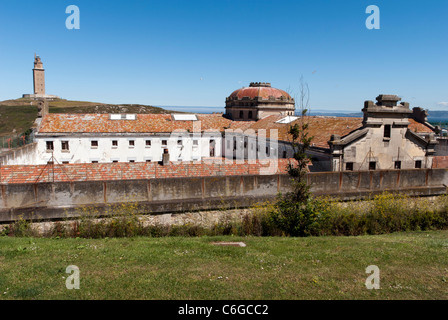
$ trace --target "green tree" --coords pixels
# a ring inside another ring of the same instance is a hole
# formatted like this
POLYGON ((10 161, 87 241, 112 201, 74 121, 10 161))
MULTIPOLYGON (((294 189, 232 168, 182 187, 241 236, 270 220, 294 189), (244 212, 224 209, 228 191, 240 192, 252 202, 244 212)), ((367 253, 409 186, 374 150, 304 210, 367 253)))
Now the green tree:
POLYGON ((277 204, 277 209, 273 214, 273 222, 284 232, 292 236, 305 236, 310 234, 312 226, 316 221, 318 209, 317 204, 312 197, 306 175, 308 171, 307 169, 310 159, 306 153, 310 146, 313 138, 309 135, 309 131, 307 119, 309 100, 309 88, 301 77, 300 84, 300 88, 299 107, 301 111, 301 115, 300 119, 291 124, 288 132, 291 138, 290 142, 294 152, 293 159, 288 165, 287 170, 291 180, 292 191, 280 195, 277 204))

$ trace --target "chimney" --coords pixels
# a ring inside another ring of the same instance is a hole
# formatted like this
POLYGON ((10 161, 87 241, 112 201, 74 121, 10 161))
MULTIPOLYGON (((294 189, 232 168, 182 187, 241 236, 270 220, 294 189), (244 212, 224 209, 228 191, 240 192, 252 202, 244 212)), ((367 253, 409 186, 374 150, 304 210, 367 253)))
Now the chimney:
POLYGON ((164 166, 169 165, 170 161, 169 160, 169 156, 168 149, 164 149, 164 151, 162 155, 162 165, 164 166))

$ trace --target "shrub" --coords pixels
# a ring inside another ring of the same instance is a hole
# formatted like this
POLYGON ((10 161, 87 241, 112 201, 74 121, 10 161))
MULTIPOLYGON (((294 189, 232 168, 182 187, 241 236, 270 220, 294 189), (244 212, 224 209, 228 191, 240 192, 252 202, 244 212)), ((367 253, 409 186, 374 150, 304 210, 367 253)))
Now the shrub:
MULTIPOLYGON (((434 201, 424 198, 411 198, 406 196, 387 193, 383 193, 365 201, 340 202, 330 198, 317 198, 309 197, 307 202, 288 201, 286 197, 281 197, 275 202, 266 202, 257 204, 250 208, 241 220, 232 219, 230 215, 223 213, 220 220, 214 225, 209 228, 194 224, 174 225, 149 225, 145 226, 139 218, 137 205, 133 204, 110 206, 104 216, 100 217, 98 210, 92 207, 86 207, 79 209, 81 213, 79 219, 71 221, 54 222, 51 228, 42 235, 50 237, 72 237, 95 238, 146 236, 153 237, 176 236, 214 236, 227 235, 250 236, 326 236, 330 235, 343 236, 353 236, 369 234, 380 234, 401 231, 431 230, 448 228, 448 196, 437 197, 434 201)), ((38 236, 37 230, 33 228, 31 222, 21 218, 16 221, 3 227, 0 235, 7 236, 38 236)))
POLYGON ((278 209, 271 212, 273 224, 289 236, 308 236, 317 233, 320 228, 319 226, 322 210, 321 202, 317 201, 310 196, 306 201, 295 201, 283 196, 277 203, 278 209))
POLYGON ((352 236, 370 234, 372 235, 402 231, 409 231, 443 229, 448 228, 448 198, 443 196, 433 201, 423 198, 411 198, 407 196, 386 192, 366 201, 356 201, 345 203, 336 201, 332 201, 328 198, 310 198, 309 202, 305 205, 280 200, 277 204, 280 210, 272 210, 271 215, 272 219, 277 226, 284 230, 286 235, 297 236, 318 236, 327 235, 352 236))
POLYGON ((1 235, 6 236, 26 237, 30 237, 37 236, 38 232, 32 227, 31 221, 23 219, 23 216, 20 216, 18 220, 17 220, 5 227, 1 233, 1 235))

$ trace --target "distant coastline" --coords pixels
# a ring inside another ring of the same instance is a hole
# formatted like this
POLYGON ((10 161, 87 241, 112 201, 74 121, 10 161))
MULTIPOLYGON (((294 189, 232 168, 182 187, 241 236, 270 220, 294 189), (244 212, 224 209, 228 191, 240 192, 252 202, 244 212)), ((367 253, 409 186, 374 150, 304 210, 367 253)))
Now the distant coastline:
POLYGON ((217 107, 197 106, 156 106, 167 110, 196 113, 212 114, 213 113, 220 112, 224 113, 226 108, 222 107, 217 107))
MULTIPOLYGON (((196 113, 202 113, 209 114, 219 112, 225 113, 225 107, 218 107, 196 106, 157 106, 165 109, 177 111, 196 113)), ((361 117, 363 116, 362 112, 340 111, 335 111, 316 109, 316 111, 311 110, 308 115, 315 116, 324 116, 347 117, 361 117)), ((429 111, 428 121, 435 124, 444 123, 448 123, 448 111, 429 111)))

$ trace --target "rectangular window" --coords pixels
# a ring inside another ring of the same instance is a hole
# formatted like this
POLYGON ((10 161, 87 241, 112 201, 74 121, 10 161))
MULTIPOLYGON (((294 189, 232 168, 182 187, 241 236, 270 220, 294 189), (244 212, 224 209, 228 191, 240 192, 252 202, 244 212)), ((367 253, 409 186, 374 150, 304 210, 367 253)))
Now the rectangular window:
POLYGON ((147 159, 146 162, 149 163, 151 162, 151 159, 147 159))
POLYGON ((69 151, 69 142, 67 141, 62 141, 61 143, 61 147, 62 151, 69 151))
POLYGON ((287 152, 285 149, 283 152, 283 158, 287 158, 287 152))
POLYGON ((177 140, 177 144, 178 146, 182 146, 182 140, 177 140))
POLYGON ((98 161, 94 160, 92 160, 91 163, 98 163, 98 161))
POLYGON ((371 161, 370 163, 369 161, 369 170, 376 170, 376 163, 375 161, 371 161))
POLYGON ((130 163, 134 163, 136 161, 134 160, 129 160, 130 163))
POLYGON ((112 148, 117 148, 118 146, 118 140, 112 140, 112 148))
POLYGON ((151 140, 146 140, 145 143, 145 147, 151 147, 151 140))
POLYGON ((244 116, 244 115, 243 111, 240 111, 239 116, 239 118, 243 118, 244 116))
POLYGON ((135 146, 135 140, 129 140, 129 147, 132 148, 135 146))
POLYGON ((391 125, 385 125, 384 128, 384 138, 390 138, 391 136, 391 125))
POLYGON ((420 169, 422 168, 422 161, 420 160, 416 160, 415 163, 415 168, 420 169))
POLYGON ((193 140, 193 144, 194 146, 198 146, 198 140, 193 140))
POLYGON ((62 161, 62 164, 69 164, 69 161, 62 161))
POLYGON ((346 171, 353 171, 353 162, 347 162, 346 165, 346 171))
POLYGON ((395 161, 394 165, 394 169, 401 169, 401 161, 395 161))
POLYGON ((98 141, 97 140, 93 140, 92 142, 91 140, 91 148, 98 148, 98 141))
POLYGON ((53 141, 46 141, 46 150, 49 151, 53 151, 54 149, 53 141))
POLYGON ((112 160, 112 163, 118 163, 120 161, 116 160, 112 160))
POLYGON ((162 140, 162 146, 167 146, 167 140, 162 140))

